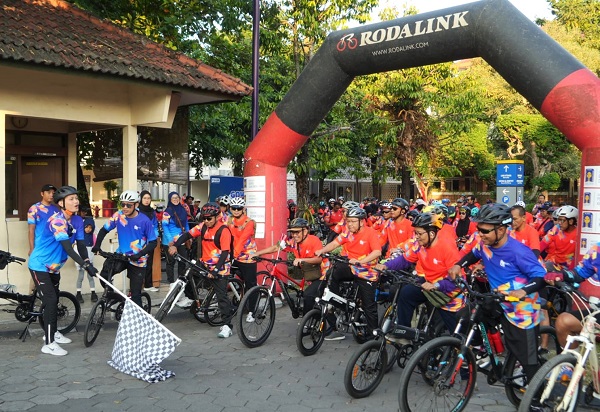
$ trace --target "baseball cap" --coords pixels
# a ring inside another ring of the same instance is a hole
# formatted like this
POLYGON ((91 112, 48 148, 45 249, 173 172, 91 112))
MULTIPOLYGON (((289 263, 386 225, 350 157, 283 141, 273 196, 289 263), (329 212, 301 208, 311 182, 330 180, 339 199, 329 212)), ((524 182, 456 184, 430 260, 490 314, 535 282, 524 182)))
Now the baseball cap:
POLYGON ((421 199, 418 199, 414 202, 418 205, 426 205, 425 201, 421 199))
POLYGON ((48 184, 42 185, 41 192, 53 190, 56 191, 57 189, 54 185, 48 184))

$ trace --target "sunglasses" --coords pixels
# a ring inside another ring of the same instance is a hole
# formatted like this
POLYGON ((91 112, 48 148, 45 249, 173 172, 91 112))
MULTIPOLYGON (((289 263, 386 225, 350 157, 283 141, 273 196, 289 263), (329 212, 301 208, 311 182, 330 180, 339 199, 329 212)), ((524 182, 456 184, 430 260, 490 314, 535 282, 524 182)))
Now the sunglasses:
POLYGON ((466 212, 460 212, 460 215, 465 215, 466 217, 466 212))
POLYGON ((389 213, 392 211, 390 210, 383 210, 382 213, 386 214, 384 213, 389 213))
POLYGON ((401 208, 396 207, 392 207, 392 210, 395 211, 399 210, 401 208))
POLYGON ((213 219, 214 218, 216 217, 212 216, 203 216, 202 219, 204 221, 208 221, 213 219))
POLYGON ((243 206, 231 206, 231 208, 230 206, 231 210, 233 210, 238 211, 243 210, 243 206))
POLYGON ((293 230, 295 231, 290 230, 289 232, 293 235, 294 234, 299 234, 303 232, 300 230, 293 230))
POLYGON ((489 229, 485 229, 478 227, 477 226, 477 230, 482 234, 488 234, 495 230, 497 228, 489 229))
POLYGON ((133 203, 128 203, 122 202, 124 203, 121 203, 122 208, 132 208, 136 205, 133 203))

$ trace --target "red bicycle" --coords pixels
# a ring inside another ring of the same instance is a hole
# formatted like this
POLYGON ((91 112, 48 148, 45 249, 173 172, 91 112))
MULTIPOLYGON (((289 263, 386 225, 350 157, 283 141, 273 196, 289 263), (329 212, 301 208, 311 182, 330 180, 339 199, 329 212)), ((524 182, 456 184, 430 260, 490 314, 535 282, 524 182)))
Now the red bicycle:
POLYGON ((293 268, 292 262, 281 259, 269 259, 255 256, 254 260, 265 262, 268 270, 257 272, 257 278, 261 284, 257 285, 246 292, 239 306, 235 325, 237 334, 244 345, 251 348, 260 346, 267 340, 273 328, 275 320, 275 302, 274 297, 281 293, 291 309, 294 320, 303 314, 303 299, 306 279, 297 280, 282 271, 278 266, 283 264, 293 268), (292 292, 296 293, 294 298, 289 294, 292 292))

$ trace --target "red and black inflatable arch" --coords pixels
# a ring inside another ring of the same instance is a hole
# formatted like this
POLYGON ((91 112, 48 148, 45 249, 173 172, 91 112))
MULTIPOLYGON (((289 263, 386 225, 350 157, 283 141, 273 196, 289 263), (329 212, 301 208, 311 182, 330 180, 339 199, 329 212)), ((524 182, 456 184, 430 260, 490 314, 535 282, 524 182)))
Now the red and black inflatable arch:
POLYGON ((446 9, 331 33, 284 98, 271 115, 246 152, 245 177, 266 176, 265 238, 257 241, 263 245, 272 245, 286 229, 285 201, 286 197, 286 167, 337 100, 343 93, 355 76, 476 57, 482 57, 571 141, 582 151, 582 177, 585 166, 600 166, 600 79, 578 61, 506 0, 485 0, 446 9))

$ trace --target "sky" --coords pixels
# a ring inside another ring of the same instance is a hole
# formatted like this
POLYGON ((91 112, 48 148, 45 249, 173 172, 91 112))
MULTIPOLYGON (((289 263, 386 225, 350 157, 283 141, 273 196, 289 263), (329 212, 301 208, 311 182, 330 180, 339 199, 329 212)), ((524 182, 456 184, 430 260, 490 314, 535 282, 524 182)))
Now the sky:
MULTIPOLYGON (((380 0, 380 8, 384 8, 388 5, 395 5, 396 7, 400 4, 414 5, 420 13, 438 10, 459 5, 473 2, 473 0, 399 0, 380 0)), ((546 0, 509 0, 512 4, 531 20, 533 21, 537 18, 542 18, 551 19, 552 17, 550 6, 546 0)))

